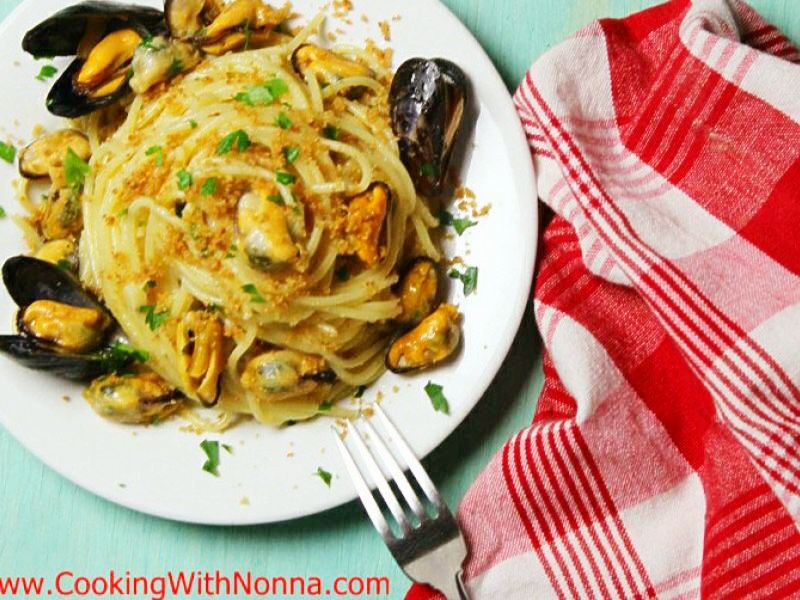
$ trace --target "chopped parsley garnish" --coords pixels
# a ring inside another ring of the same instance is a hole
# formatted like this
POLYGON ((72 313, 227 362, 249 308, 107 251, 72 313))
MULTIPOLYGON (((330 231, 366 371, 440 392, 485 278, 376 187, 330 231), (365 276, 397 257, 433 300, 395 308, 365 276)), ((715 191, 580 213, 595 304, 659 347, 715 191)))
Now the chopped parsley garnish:
POLYGON ((219 456, 219 441, 204 440, 200 445, 201 449, 205 452, 207 459, 202 467, 203 471, 207 472, 217 477, 219 476, 218 468, 220 463, 219 456))
POLYGON ((235 100, 243 103, 249 106, 266 105, 271 104, 282 95, 288 92, 288 87, 285 81, 279 78, 275 78, 263 84, 250 87, 244 91, 237 93, 234 97, 235 100))
POLYGON ((222 448, 229 454, 233 454, 233 448, 231 445, 227 444, 221 444, 222 448))
POLYGON ((45 65, 41 67, 39 74, 35 78, 40 81, 45 81, 51 78, 58 72, 58 68, 53 65, 45 65))
POLYGON ((287 164, 291 165, 297 160, 300 155, 300 149, 297 147, 287 147, 283 149, 283 153, 287 164))
POLYGON ((178 186, 179 190, 184 191, 188 189, 193 183, 193 177, 190 172, 182 168, 177 174, 178 186))
POLYGON ((190 119, 189 122, 191 128, 194 129, 198 127, 198 122, 194 119, 190 119))
POLYGON ((323 128, 323 134, 327 139, 334 140, 338 140, 340 136, 340 131, 337 127, 329 125, 323 128))
POLYGON ((456 231, 459 236, 460 236, 468 229, 477 225, 478 223, 467 218, 457 218, 447 211, 443 210, 438 215, 441 224, 445 226, 452 226, 456 231))
POLYGON ((278 205, 283 206, 285 205, 285 202, 282 196, 278 194, 274 194, 276 195, 270 195, 267 197, 268 201, 269 201, 278 205))
POLYGON ((101 353, 100 357, 103 365, 103 370, 107 372, 118 372, 131 362, 145 363, 150 358, 148 353, 121 342, 116 342, 101 353))
POLYGON ((149 148, 145 151, 146 156, 155 156, 155 161, 157 166, 159 167, 163 166, 164 158, 163 151, 163 147, 158 145, 154 145, 149 148))
POLYGON ((4 218, 8 215, 7 214, 5 210, 1 205, 0 208, 0 218, 4 218))
POLYGON ((464 294, 467 297, 476 291, 478 283, 478 267, 470 266, 462 273, 453 268, 448 274, 450 278, 462 281, 464 294))
POLYGON ((235 145, 238 151, 241 152, 245 151, 251 144, 250 138, 246 132, 240 129, 229 134, 221 140, 217 150, 217 155, 224 155, 230 152, 235 145))
POLYGON ((230 259, 235 258, 236 254, 238 251, 238 246, 234 243, 233 242, 230 246, 228 251, 225 257, 226 259, 230 259))
POLYGON ((331 487, 332 474, 322 468, 323 467, 318 467, 318 468, 314 475, 320 478, 324 482, 326 486, 331 487))
POLYGON ((16 148, 13 144, 9 143, 0 142, 0 159, 1 159, 10 164, 13 164, 17 152, 16 148))
POLYGON ((331 400, 326 400, 319 405, 318 410, 321 412, 329 412, 333 409, 333 404, 331 400))
POLYGON ((64 168, 65 178, 68 185, 73 191, 80 190, 84 185, 86 176, 90 173, 90 167, 88 163, 84 161, 69 147, 64 162, 64 168))
POLYGON ((212 196, 216 193, 218 185, 218 179, 213 177, 207 179, 204 183, 201 189, 201 195, 206 196, 212 196))
POLYGON ((147 34, 141 39, 140 46, 146 49, 151 50, 161 50, 166 47, 163 45, 157 45, 153 43, 154 39, 152 35, 147 34))
POLYGON ((264 304, 266 301, 260 293, 257 288, 254 284, 247 284, 242 287, 243 291, 251 296, 251 303, 258 304, 264 304))
POLYGON ((69 260, 65 259, 61 258, 63 259, 58 260, 56 264, 61 270, 69 272, 72 271, 72 264, 69 260))
POLYGON ((443 393, 443 387, 430 381, 429 381, 424 389, 430 400, 435 411, 444 413, 449 415, 449 404, 443 393))
POLYGON ((171 79, 175 77, 181 73, 184 69, 184 64, 182 60, 178 58, 174 58, 168 70, 167 74, 167 78, 171 79))
POLYGON ((288 129, 292 126, 292 122, 290 118, 285 114, 287 113, 281 111, 276 119, 276 123, 280 128, 284 129, 288 129))
POLYGON ((276 171, 276 180, 280 183, 284 185, 289 185, 295 183, 297 177, 293 175, 284 171, 276 171))
POLYGON ((129 209, 126 207, 118 212, 116 215, 118 218, 122 218, 126 217, 129 213, 129 209))
POLYGON ((153 305, 144 305, 139 307, 139 312, 145 315, 145 321, 151 330, 151 331, 155 331, 167 321, 169 317, 169 311, 167 308, 157 313, 157 307, 153 305))

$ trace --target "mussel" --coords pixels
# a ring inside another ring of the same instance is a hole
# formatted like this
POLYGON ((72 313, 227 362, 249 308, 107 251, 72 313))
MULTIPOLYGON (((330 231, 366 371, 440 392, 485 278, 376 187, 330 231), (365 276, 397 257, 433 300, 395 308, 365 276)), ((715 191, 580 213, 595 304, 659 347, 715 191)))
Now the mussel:
POLYGON ((190 40, 208 54, 217 55, 236 50, 258 48, 264 46, 273 30, 288 17, 289 11, 288 5, 278 9, 274 9, 261 0, 235 0, 227 5, 219 0, 166 0, 165 5, 166 20, 172 37, 181 40, 190 40))
POLYGON ((43 244, 35 254, 34 257, 63 268, 68 268, 71 270, 77 270, 78 260, 76 244, 70 239, 66 238, 62 239, 56 239, 43 244))
POLYGON ((0 336, 0 350, 29 368, 48 371, 69 379, 86 381, 109 371, 108 345, 116 329, 116 323, 108 311, 83 288, 74 276, 55 265, 33 257, 19 256, 7 260, 2 269, 4 283, 13 299, 20 308, 17 319, 20 334, 0 336))
POLYGON ((149 424, 166 419, 184 406, 184 400, 180 392, 170 386, 158 375, 152 372, 133 375, 124 375, 112 374, 96 379, 85 390, 83 395, 94 411, 103 417, 124 424, 149 424))
POLYGON ((468 80, 463 71, 452 62, 442 59, 431 59, 413 58, 402 64, 394 76, 390 92, 391 117, 394 131, 398 138, 401 157, 413 180, 418 192, 425 197, 434 197, 442 194, 454 145, 464 117, 468 93, 468 80))
POLYGON ((135 52, 144 41, 165 32, 163 12, 147 7, 111 2, 99 2, 90 0, 74 5, 56 13, 25 34, 22 46, 25 51, 35 56, 77 56, 52 87, 47 99, 47 107, 53 114, 70 118, 78 117, 115 102, 130 91, 131 65, 135 52))
POLYGON ((243 386, 264 401, 277 402, 317 392, 322 387, 334 382, 337 377, 328 367, 323 358, 289 350, 272 350, 256 356, 247 365, 241 378, 243 386))
POLYGON ((206 406, 214 406, 219 398, 221 387, 221 377, 224 366, 224 333, 223 324, 217 316, 207 311, 195 310, 186 314, 178 325, 176 338, 183 389, 206 406))
POLYGON ((264 197, 256 192, 247 192, 239 201, 237 211, 237 224, 240 241, 239 245, 244 251, 253 265, 262 269, 282 267, 296 260, 299 255, 298 249, 292 237, 290 224, 283 201, 277 202, 264 197))
POLYGON ((403 373, 425 369, 440 363, 450 357, 458 347, 461 335, 459 324, 460 315, 457 307, 447 304, 441 304, 439 308, 420 322, 415 328, 397 338, 390 346, 386 356, 386 365, 389 370, 395 373, 403 373))
MULTIPOLYGON (((370 68, 357 62, 348 59, 330 50, 311 44, 302 44, 293 53, 291 59, 294 70, 303 77, 314 76, 322 86, 330 85, 344 78, 357 77, 370 77, 375 76, 370 68)), ((356 86, 348 90, 347 97, 357 98, 365 91, 362 86, 356 86)))
POLYGON ((421 257, 414 260, 406 269, 399 283, 398 290, 402 312, 396 320, 404 326, 415 326, 435 310, 440 294, 440 280, 438 268, 434 261, 425 257, 421 257))
POLYGON ((391 190, 385 183, 375 182, 367 190, 351 199, 347 207, 347 217, 346 228, 349 250, 349 254, 353 254, 370 267, 378 263, 381 258, 381 241, 386 228, 386 223, 390 208, 391 196, 391 190))
POLYGON ((61 178, 61 170, 63 170, 64 160, 70 149, 82 160, 87 162, 92 155, 90 143, 84 134, 74 129, 60 129, 44 135, 35 140, 19 152, 19 171, 22 176, 29 179, 48 177, 55 181, 61 178))

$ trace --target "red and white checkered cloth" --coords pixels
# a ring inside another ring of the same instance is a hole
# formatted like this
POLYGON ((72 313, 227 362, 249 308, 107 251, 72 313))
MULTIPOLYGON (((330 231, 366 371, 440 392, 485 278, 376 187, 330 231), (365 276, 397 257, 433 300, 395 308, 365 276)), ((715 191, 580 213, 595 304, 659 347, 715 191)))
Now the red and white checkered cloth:
MULTIPOLYGON (((465 577, 476 600, 509 600, 519 598, 775 598, 800 597, 800 120, 800 53, 781 33, 740 0, 675 0, 623 20, 599 20, 544 55, 532 69, 514 97, 533 152, 540 196, 556 214, 545 230, 534 308, 546 349, 545 386, 533 425, 513 438, 475 483, 458 512, 471 549, 465 577)), ((408 597, 429 597, 416 587, 408 597)))

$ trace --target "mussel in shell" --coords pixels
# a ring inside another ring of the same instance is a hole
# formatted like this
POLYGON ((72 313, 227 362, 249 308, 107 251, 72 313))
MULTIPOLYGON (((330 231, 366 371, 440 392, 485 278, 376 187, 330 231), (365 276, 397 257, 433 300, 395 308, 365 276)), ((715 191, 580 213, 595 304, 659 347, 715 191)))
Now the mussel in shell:
POLYGON ((299 256, 299 252, 292 236, 289 218, 284 204, 273 201, 255 192, 248 192, 240 198, 237 208, 237 224, 240 240, 239 244, 255 267, 262 269, 280 268, 295 261, 299 256))
POLYGON ((290 350, 272 350, 256 356, 247 365, 241 379, 243 386, 264 401, 277 402, 316 392, 322 387, 335 381, 336 375, 329 369, 325 360, 320 357, 304 354, 290 350))
POLYGON ((461 336, 459 324, 460 315, 458 309, 454 305, 442 304, 439 308, 420 322, 416 327, 396 339, 389 348, 386 358, 386 365, 389 370, 395 373, 403 373, 421 370, 431 367, 444 361, 452 355, 458 347, 461 336))
MULTIPOLYGON (((344 57, 330 50, 311 44, 302 44, 293 53, 291 59, 294 70, 303 77, 314 77, 323 86, 335 84, 341 79, 357 77, 371 77, 375 76, 370 68, 357 62, 344 57)), ((347 96, 352 99, 360 97, 364 92, 364 86, 355 86, 347 90, 347 96)))
POLYGON ((66 378, 83 381, 92 379, 109 371, 108 345, 116 328, 116 323, 108 311, 84 289, 71 274, 55 265, 33 257, 21 256, 9 259, 2 267, 3 280, 12 298, 20 308, 17 318, 19 334, 0 336, 0 350, 29 368, 48 371, 66 378))
POLYGON ((348 254, 354 255, 370 268, 375 265, 382 259, 382 240, 385 236, 386 226, 392 197, 390 188, 384 182, 375 182, 365 191, 350 199, 347 206, 347 212, 346 231, 349 242, 348 254))
POLYGON ((184 406, 184 399, 179 390, 171 387, 158 375, 152 372, 141 373, 141 374, 121 376, 117 374, 112 374, 96 379, 84 392, 84 396, 94 411, 104 418, 125 424, 150 424, 166 419, 184 406))
POLYGON ((184 390, 206 406, 212 406, 217 403, 221 388, 220 384, 225 362, 224 349, 224 333, 223 324, 217 316, 209 312, 198 310, 187 313, 177 327, 176 340, 179 358, 179 366, 184 390))
POLYGON ((468 92, 468 82, 465 74, 458 66, 448 60, 414 58, 403 63, 395 74, 390 91, 391 116, 394 131, 398 138, 401 157, 413 180, 417 191, 425 197, 435 197, 442 193, 454 145, 464 117, 468 92))
POLYGON ((25 34, 22 49, 35 56, 77 56, 52 87, 47 99, 48 110, 56 115, 71 118, 82 116, 118 100, 130 91, 131 65, 135 52, 146 39, 165 32, 163 12, 151 8, 120 3, 87 1, 74 5, 56 13, 25 34))
POLYGON ((439 271, 435 262, 429 258, 421 257, 414 260, 406 269, 398 285, 398 291, 402 312, 396 321, 405 326, 415 326, 434 311, 439 299, 441 289, 439 271))
POLYGON ((70 149, 82 160, 87 162, 91 156, 91 147, 88 140, 84 134, 74 129, 60 129, 44 135, 37 139, 20 151, 19 158, 19 171, 22 176, 29 179, 34 179, 46 177, 53 179, 60 177, 64 161, 70 149))

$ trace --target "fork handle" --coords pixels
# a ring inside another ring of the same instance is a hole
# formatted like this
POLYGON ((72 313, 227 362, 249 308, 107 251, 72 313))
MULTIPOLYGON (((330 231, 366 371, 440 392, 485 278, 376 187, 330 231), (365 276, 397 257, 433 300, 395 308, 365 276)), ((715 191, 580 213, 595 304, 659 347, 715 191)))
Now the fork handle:
POLYGON ((471 600, 467 592, 465 584, 463 580, 463 572, 464 571, 460 570, 456 575, 456 579, 458 591, 461 600, 471 600))

